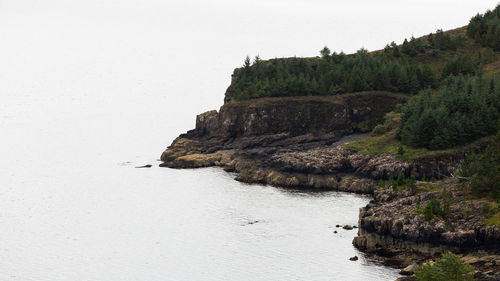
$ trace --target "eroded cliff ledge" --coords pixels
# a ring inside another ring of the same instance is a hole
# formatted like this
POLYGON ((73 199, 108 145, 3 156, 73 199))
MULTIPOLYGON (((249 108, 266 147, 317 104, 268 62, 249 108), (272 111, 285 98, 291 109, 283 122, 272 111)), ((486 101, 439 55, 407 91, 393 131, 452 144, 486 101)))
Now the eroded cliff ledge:
POLYGON ((458 167, 466 152, 405 162, 390 154, 372 155, 357 154, 341 144, 363 138, 375 125, 381 123, 385 114, 392 111, 406 96, 383 92, 363 92, 330 97, 302 97, 268 98, 226 103, 218 112, 214 110, 198 115, 196 119, 196 128, 176 138, 161 156, 162 166, 174 168, 193 168, 213 166, 219 166, 228 171, 237 172, 236 179, 240 181, 275 185, 284 187, 338 190, 372 194, 378 180, 396 177, 400 171, 407 176, 440 178, 452 174, 458 167))
POLYGON ((162 166, 177 168, 190 168, 214 166, 220 166, 229 171, 238 172, 236 180, 288 187, 342 190, 365 193, 372 193, 375 186, 374 178, 399 172, 401 163, 387 166, 383 164, 385 156, 379 157, 380 167, 379 175, 366 177, 370 163, 353 158, 348 150, 341 149, 339 145, 347 141, 358 139, 380 122, 386 113, 392 111, 405 96, 383 92, 363 92, 330 97, 302 97, 268 98, 226 103, 219 111, 210 111, 197 116, 195 129, 179 136, 161 155, 162 166))
POLYGON ((449 251, 459 254, 464 262, 471 264, 478 270, 475 277, 479 280, 500 280, 500 230, 498 226, 485 224, 484 201, 470 199, 455 179, 449 179, 441 183, 441 188, 434 187, 429 183, 418 184, 425 187, 401 192, 385 189, 379 189, 374 192, 374 199, 365 207, 360 209, 358 236, 354 238, 353 243, 359 249, 389 264, 404 267, 438 257, 444 252, 449 251), (449 206, 445 215, 426 218, 421 213, 422 208, 432 199, 436 199, 449 206))

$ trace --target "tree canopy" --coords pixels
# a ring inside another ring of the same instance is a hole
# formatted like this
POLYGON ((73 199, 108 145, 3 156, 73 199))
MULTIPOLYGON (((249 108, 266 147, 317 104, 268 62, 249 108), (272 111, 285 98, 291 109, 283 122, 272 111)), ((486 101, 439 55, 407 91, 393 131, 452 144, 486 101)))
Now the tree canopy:
POLYGON ((399 128, 398 136, 404 144, 416 147, 426 147, 432 149, 440 149, 470 142, 481 137, 493 134, 498 130, 500 113, 500 85, 492 79, 485 79, 481 77, 459 76, 449 76, 435 94, 428 89, 417 97, 411 100, 402 109, 402 117, 399 128))

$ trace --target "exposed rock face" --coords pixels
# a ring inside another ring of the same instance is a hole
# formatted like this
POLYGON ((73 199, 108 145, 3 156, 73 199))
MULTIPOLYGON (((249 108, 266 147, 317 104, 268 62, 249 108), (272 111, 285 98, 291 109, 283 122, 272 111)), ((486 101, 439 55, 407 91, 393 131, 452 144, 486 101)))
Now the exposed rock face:
MULTIPOLYGON (((163 166, 175 168, 191 168, 213 166, 220 166, 229 171, 237 172, 237 180, 248 182, 261 183, 294 188, 306 188, 340 190, 364 193, 372 193, 376 184, 372 177, 363 177, 363 173, 351 175, 351 172, 363 166, 368 171, 368 158, 365 162, 352 157, 351 153, 338 148, 345 140, 339 141, 346 134, 369 131, 382 120, 383 116, 394 108, 401 98, 397 95, 381 92, 366 92, 329 97, 303 97, 269 98, 238 102, 229 102, 222 106, 219 112, 211 111, 198 115, 196 119, 196 128, 178 137, 162 155, 163 166)), ((390 171, 380 173, 397 174, 398 167, 391 167, 390 171)), ((357 135, 346 139, 355 140, 361 137, 357 135)))
MULTIPOLYGON (((311 135, 296 137, 287 137, 287 135, 269 135, 271 136, 245 137, 235 139, 229 142, 214 138, 204 141, 182 138, 176 139, 170 147, 162 154, 163 166, 175 168, 193 168, 213 166, 219 166, 228 171, 237 172, 236 180, 252 183, 259 183, 291 188, 304 188, 338 190, 360 193, 372 193, 376 186, 376 181, 350 174, 325 172, 329 169, 319 169, 324 172, 312 173, 308 172, 309 168, 297 169, 280 168, 279 164, 275 163, 275 156, 281 159, 280 154, 289 154, 291 150, 298 152, 304 150, 319 151, 313 147, 324 146, 331 146, 336 150, 338 144, 343 142, 334 142, 339 138, 334 135, 316 137, 311 135)), ((356 139, 357 135, 346 139, 356 139)))
POLYGON ((219 113, 211 111, 198 115, 196 121, 196 128, 188 133, 188 137, 221 137, 225 138, 285 133, 295 136, 311 133, 325 133, 334 132, 338 134, 367 131, 374 127, 383 117, 386 113, 392 110, 401 98, 396 95, 382 92, 372 92, 368 93, 347 94, 338 96, 320 97, 316 96, 302 97, 267 98, 227 103, 221 107, 219 113))
POLYGON ((427 220, 417 209, 421 206, 425 206, 431 198, 439 198, 438 192, 426 192, 414 193, 407 191, 399 193, 387 190, 377 190, 373 193, 375 199, 365 207, 360 209, 358 236, 354 238, 353 243, 359 249, 390 264, 396 265, 401 267, 408 266, 416 262, 420 263, 426 260, 439 257, 443 253, 447 251, 469 255, 463 260, 482 270, 475 276, 481 280, 500 280, 500 257, 500 228, 496 226, 486 226, 481 210, 482 204, 478 202, 463 202, 463 195, 454 191, 448 193, 450 205, 449 212, 445 217, 435 217, 427 220), (482 256, 490 256, 488 262, 479 263, 476 259, 482 256), (483 273, 492 271, 489 275, 483 273))
POLYGON ((417 210, 420 206, 425 206, 431 198, 440 198, 436 192, 426 192, 414 194, 409 191, 397 193, 386 190, 377 190, 374 194, 375 200, 360 210, 360 216, 359 223, 361 232, 376 234, 418 243, 427 243, 458 248, 476 248, 485 247, 500 250, 500 228, 493 226, 485 226, 481 209, 483 205, 479 203, 467 202, 460 202, 464 198, 455 191, 447 192, 450 205, 449 214, 446 215, 446 219, 442 218, 425 219, 417 210))

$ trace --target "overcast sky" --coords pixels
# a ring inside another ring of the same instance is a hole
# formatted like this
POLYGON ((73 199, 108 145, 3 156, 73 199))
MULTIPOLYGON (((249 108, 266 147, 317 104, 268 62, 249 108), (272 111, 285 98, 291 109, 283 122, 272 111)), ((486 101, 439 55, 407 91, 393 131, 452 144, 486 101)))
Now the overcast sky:
POLYGON ((35 108, 49 109, 69 117, 93 114, 103 120, 108 120, 116 131, 125 131, 121 124, 137 120, 144 132, 157 132, 162 128, 163 133, 152 137, 166 144, 180 132, 194 127, 195 114, 220 107, 233 69, 241 65, 246 55, 254 56, 258 54, 263 58, 298 56, 315 56, 322 47, 327 45, 334 51, 353 52, 361 47, 373 50, 382 48, 391 41, 401 42, 406 37, 424 35, 441 28, 445 30, 466 25, 472 16, 495 6, 496 0, 441 1, 429 0, 408 1, 392 0, 381 1, 329 0, 255 0, 251 1, 219 0, 202 1, 198 0, 171 1, 149 0, 85 0, 79 1, 57 0, 0 0, 0 94, 13 96, 0 107, 20 106, 21 111, 32 115, 19 114, 16 120, 24 118, 31 120, 39 114, 42 119, 45 113, 35 108))

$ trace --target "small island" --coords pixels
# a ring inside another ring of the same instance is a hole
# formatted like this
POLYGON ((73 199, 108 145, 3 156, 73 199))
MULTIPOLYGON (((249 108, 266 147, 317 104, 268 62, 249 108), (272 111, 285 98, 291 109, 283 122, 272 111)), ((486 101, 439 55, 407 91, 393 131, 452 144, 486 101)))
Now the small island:
POLYGON ((384 49, 371 52, 361 49, 353 54, 335 53, 325 46, 320 52, 321 56, 306 58, 278 58, 267 60, 246 58, 242 67, 235 69, 221 108, 198 115, 195 129, 179 136, 161 155, 162 166, 173 168, 192 168, 217 166, 236 174, 236 180, 297 189, 332 190, 371 194, 374 199, 360 211, 358 235, 353 242, 354 246, 376 259, 401 269, 407 280, 450 280, 438 268, 445 261, 461 265, 463 280, 500 280, 500 5, 493 10, 474 16, 467 26, 447 31, 438 30, 424 37, 405 39, 402 44, 390 43, 384 49))

